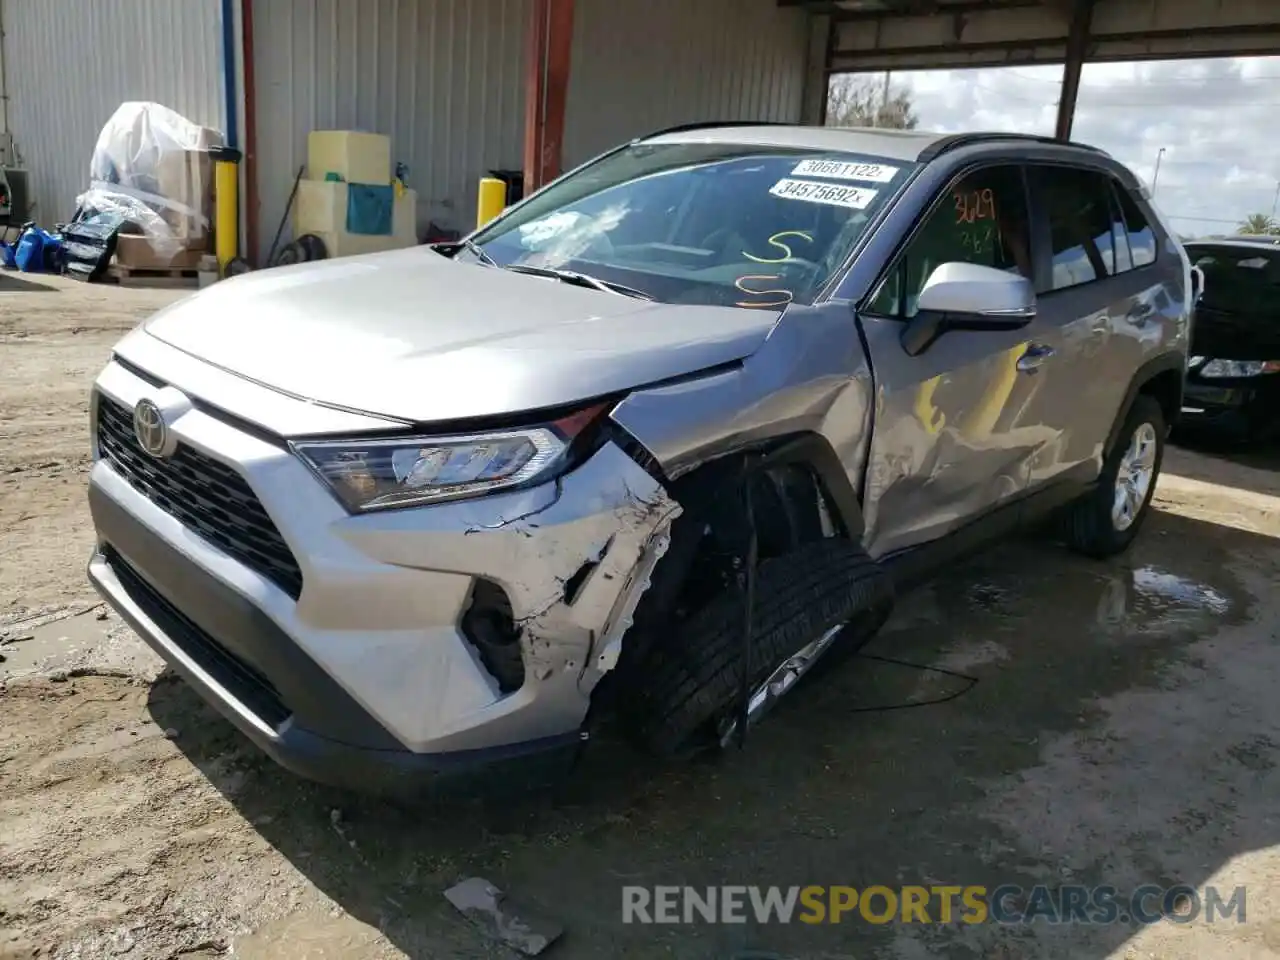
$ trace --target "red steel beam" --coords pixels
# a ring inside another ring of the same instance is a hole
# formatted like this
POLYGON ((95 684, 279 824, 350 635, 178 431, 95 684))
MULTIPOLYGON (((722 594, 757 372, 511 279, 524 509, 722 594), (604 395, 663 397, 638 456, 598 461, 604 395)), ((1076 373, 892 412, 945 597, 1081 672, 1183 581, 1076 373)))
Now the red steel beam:
POLYGON ((573 33, 574 0, 528 0, 530 7, 529 44, 527 58, 524 152, 524 194, 528 195, 560 174, 573 33))
POLYGON ((258 257, 259 200, 258 193, 256 148, 257 144, 256 103, 256 84, 254 64, 253 0, 242 0, 241 14, 244 97, 243 167, 244 181, 245 248, 240 255, 247 257, 250 263, 256 264, 258 257))

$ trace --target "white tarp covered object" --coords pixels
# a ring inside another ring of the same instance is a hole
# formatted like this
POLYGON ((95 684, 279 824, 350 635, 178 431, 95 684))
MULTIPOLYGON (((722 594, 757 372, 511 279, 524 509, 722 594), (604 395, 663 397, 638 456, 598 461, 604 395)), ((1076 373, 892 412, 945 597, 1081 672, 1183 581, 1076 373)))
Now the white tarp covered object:
POLYGON ((165 106, 150 102, 125 102, 115 112, 100 132, 90 163, 89 189, 77 198, 83 219, 109 218, 120 221, 124 232, 145 234, 156 253, 170 257, 188 243, 208 236, 213 167, 207 151, 223 141, 220 133, 192 122, 165 106))

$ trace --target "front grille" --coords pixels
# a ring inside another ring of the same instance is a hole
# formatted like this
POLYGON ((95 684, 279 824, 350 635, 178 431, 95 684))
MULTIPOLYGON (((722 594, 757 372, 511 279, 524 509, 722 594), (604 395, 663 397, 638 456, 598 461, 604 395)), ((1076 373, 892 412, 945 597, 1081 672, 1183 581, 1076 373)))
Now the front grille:
POLYGON ((170 458, 154 458, 143 451, 135 436, 131 413, 110 398, 99 394, 97 433, 101 453, 131 486, 214 546, 264 576, 295 600, 301 595, 302 573, 289 547, 245 479, 233 469, 182 443, 170 458))
POLYGON ((279 727, 290 715, 277 690, 261 673, 234 655, 175 607, 157 591, 113 549, 105 547, 102 554, 125 591, 167 637, 197 663, 211 677, 245 707, 273 729, 279 727))

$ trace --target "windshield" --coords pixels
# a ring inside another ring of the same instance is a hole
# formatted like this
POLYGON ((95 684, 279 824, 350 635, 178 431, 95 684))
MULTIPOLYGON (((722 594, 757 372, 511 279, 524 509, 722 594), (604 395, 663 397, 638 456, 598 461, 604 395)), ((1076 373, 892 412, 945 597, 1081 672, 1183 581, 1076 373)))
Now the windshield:
POLYGON ((581 272, 611 284, 621 284, 661 302, 779 310, 792 302, 809 303, 844 260, 869 221, 909 174, 915 164, 864 155, 733 144, 684 143, 654 144, 640 143, 611 154, 576 173, 474 236, 475 242, 500 266, 518 265, 581 272))

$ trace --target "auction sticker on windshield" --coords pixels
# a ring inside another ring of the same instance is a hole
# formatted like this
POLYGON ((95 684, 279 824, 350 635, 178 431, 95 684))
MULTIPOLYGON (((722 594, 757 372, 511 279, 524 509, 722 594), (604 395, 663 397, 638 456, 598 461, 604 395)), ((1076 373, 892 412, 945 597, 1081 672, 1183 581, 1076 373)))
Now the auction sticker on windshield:
POLYGON ((813 176, 844 180, 866 181, 880 183, 888 183, 899 172, 899 168, 887 165, 871 163, 861 163, 822 159, 808 159, 799 163, 792 172, 792 176, 813 176))
POLYGON ((784 178, 773 185, 770 189, 770 193, 777 197, 838 206, 859 210, 865 209, 876 197, 877 191, 866 188, 784 178))

